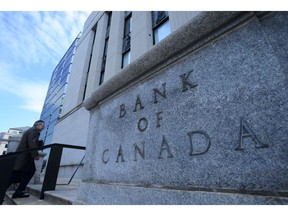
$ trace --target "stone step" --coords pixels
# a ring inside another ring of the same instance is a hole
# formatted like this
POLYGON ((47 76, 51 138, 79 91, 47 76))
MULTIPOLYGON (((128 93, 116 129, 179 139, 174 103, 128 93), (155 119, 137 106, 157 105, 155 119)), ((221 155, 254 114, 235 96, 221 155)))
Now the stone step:
MULTIPOLYGON (((55 205, 72 205, 75 200, 77 195, 77 191, 78 185, 76 184, 65 185, 57 184, 55 190, 53 191, 46 191, 44 194, 44 200, 51 203, 55 205)), ((40 193, 42 185, 29 185, 31 186, 27 187, 30 194, 34 194, 38 196, 36 197, 40 197, 40 193)))
POLYGON ((40 200, 37 196, 30 194, 30 196, 26 198, 21 198, 13 199, 12 197, 12 193, 13 195, 14 191, 8 191, 6 192, 5 201, 5 205, 54 205, 44 200, 40 200))
POLYGON ((7 191, 6 193, 5 200, 5 204, 10 205, 72 205, 73 203, 76 199, 77 194, 77 190, 79 186, 79 182, 75 181, 77 182, 71 182, 71 184, 64 184, 58 183, 54 191, 46 191, 44 194, 44 199, 40 201, 40 194, 42 186, 42 184, 32 184, 27 186, 27 191, 30 195, 30 197, 24 198, 22 198, 12 199, 12 195, 15 191, 7 191))

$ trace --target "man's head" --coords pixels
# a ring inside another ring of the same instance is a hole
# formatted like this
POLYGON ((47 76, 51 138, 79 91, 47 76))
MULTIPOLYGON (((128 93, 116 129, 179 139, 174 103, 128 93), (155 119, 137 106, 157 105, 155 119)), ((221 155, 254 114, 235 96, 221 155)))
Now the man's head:
POLYGON ((37 131, 42 131, 45 125, 45 122, 43 120, 39 120, 35 122, 33 126, 37 128, 39 130, 37 131))

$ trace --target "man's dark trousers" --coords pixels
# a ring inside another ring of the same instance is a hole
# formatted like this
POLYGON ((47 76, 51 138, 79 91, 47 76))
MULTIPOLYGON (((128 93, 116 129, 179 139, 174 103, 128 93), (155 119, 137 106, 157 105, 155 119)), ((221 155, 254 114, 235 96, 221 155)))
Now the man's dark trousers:
POLYGON ((21 194, 24 190, 25 192, 26 187, 33 176, 36 170, 34 162, 24 171, 17 171, 13 170, 10 183, 8 187, 13 183, 19 183, 19 184, 15 192, 17 194, 21 194))

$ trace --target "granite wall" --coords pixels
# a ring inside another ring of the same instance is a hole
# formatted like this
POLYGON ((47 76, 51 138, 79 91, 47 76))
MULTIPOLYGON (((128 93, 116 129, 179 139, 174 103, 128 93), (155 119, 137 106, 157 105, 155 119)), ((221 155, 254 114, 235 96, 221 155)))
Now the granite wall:
POLYGON ((85 102, 85 107, 91 112, 85 162, 82 181, 75 204, 288 204, 288 133, 287 68, 288 46, 287 41, 288 27, 287 22, 288 12, 263 13, 259 12, 202 12, 188 23, 131 64, 101 86, 85 102))

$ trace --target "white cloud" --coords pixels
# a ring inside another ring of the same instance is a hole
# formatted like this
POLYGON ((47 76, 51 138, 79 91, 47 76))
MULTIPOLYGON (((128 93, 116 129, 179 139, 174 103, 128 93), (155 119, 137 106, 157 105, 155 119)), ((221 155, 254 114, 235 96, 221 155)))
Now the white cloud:
POLYGON ((31 111, 41 113, 41 112, 47 92, 48 86, 48 82, 40 81, 33 81, 26 78, 23 78, 15 76, 11 72, 8 66, 2 65, 3 67, 0 68, 0 74, 1 80, 0 91, 6 92, 11 94, 11 97, 15 97, 16 98, 14 99, 19 101, 19 107, 31 111))
POLYGON ((55 64, 59 61, 78 34, 83 29, 84 23, 88 16, 89 12, 33 12, 0 12, 0 28, 5 30, 5 34, 1 34, 0 45, 5 44, 13 53, 12 58, 16 60, 22 60, 24 64, 39 63, 43 63, 49 61, 53 62, 55 64))
POLYGON ((79 33, 83 29, 84 23, 90 12, 39 12, 2 12, 0 14, 0 30, 2 28, 0 40, 0 75, 1 79, 0 92, 10 93, 12 97, 18 98, 19 107, 30 111, 41 112, 46 95, 50 78, 46 73, 46 77, 42 77, 43 73, 39 68, 45 68, 45 65, 49 65, 49 67, 54 68, 50 71, 50 75, 71 44, 79 33), (37 71, 30 71, 35 67, 37 71))
POLYGON ((29 81, 25 81, 20 87, 19 85, 19 90, 21 93, 17 95, 23 99, 24 103, 21 107, 28 110, 41 113, 42 110, 44 102, 47 92, 48 87, 48 83, 34 83, 29 81))

